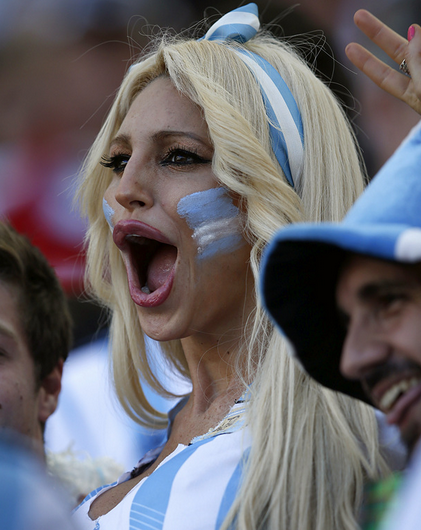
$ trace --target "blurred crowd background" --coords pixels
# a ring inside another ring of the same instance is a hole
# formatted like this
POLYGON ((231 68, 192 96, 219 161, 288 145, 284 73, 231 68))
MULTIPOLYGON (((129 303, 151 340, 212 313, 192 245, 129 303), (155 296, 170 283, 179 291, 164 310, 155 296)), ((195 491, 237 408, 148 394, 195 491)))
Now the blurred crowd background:
MULTIPOLYGON (((107 318, 83 293, 83 240, 85 225, 73 203, 75 183, 79 168, 107 113, 117 88, 131 62, 162 27, 178 32, 202 20, 204 16, 216 17, 241 5, 237 0, 0 0, 0 217, 6 218, 42 250, 54 267, 68 295, 74 319, 74 358, 80 359, 93 340, 106 334, 107 318)), ((421 1, 413 0, 256 0, 263 24, 269 24, 271 30, 297 44, 305 57, 338 95, 354 125, 358 140, 362 146, 369 174, 373 175, 396 148, 417 119, 409 108, 380 90, 353 67, 344 54, 345 45, 352 40, 370 46, 369 41, 353 25, 353 13, 360 8, 366 8, 405 37, 410 23, 421 23, 421 1)), ((72 384, 80 383, 88 391, 91 376, 95 371, 96 361, 90 365, 85 354, 84 367, 72 384)))

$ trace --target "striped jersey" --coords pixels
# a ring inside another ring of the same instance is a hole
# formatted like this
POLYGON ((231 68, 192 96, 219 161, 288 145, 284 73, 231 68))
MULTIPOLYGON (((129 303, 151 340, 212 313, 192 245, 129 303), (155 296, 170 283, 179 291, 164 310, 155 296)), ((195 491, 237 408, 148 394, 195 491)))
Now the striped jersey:
MULTIPOLYGON (((245 403, 241 398, 234 406, 218 426, 202 436, 194 438, 189 445, 180 444, 168 457, 163 460, 150 476, 144 478, 127 493, 120 503, 107 513, 92 521, 88 514, 91 504, 99 495, 117 484, 130 479, 130 472, 123 475, 116 483, 99 488, 91 493, 74 512, 73 519, 82 529, 91 530, 169 530, 215 530, 220 528, 236 496, 241 480, 243 467, 251 445, 251 438, 248 428, 244 426, 245 403)), ((162 446, 147 453, 139 462, 138 467, 154 461, 162 450, 162 446)))

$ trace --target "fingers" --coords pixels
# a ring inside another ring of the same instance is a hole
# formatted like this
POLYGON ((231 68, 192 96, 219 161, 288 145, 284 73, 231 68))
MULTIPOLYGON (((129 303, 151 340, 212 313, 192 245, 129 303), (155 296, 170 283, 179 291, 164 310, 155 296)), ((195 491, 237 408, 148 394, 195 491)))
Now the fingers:
POLYGON ((414 94, 410 95, 412 103, 410 103, 412 107, 420 113, 421 113, 421 26, 414 24, 412 26, 415 31, 414 36, 409 43, 407 49, 406 58, 411 74, 413 85, 413 90, 414 94))
POLYGON ((394 61, 399 64, 400 64, 404 57, 407 44, 407 40, 398 34, 366 10, 361 9, 356 12, 354 16, 354 21, 358 28, 362 31, 394 61))
POLYGON ((350 43, 345 50, 346 54, 350 61, 377 85, 384 90, 396 97, 403 100, 407 92, 410 79, 404 76, 399 72, 384 63, 363 47, 356 43, 350 43))
POLYGON ((413 36, 409 42, 394 31, 366 10, 360 10, 355 13, 354 20, 357 26, 361 30, 394 61, 399 64, 405 59, 410 71, 411 78, 404 75, 397 69, 390 67, 359 44, 351 43, 346 47, 346 54, 352 63, 378 86, 393 96, 405 102, 417 112, 421 114, 421 27, 413 23, 411 32, 413 36))

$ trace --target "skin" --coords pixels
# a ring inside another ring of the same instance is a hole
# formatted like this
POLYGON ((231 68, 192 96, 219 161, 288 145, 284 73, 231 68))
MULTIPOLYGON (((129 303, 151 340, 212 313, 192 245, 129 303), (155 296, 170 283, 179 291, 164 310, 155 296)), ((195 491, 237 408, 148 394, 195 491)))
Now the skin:
POLYGON ((384 63, 362 46, 357 43, 351 43, 346 47, 345 52, 352 63, 371 79, 374 83, 387 92, 406 103, 421 115, 421 27, 416 24, 411 25, 416 32, 410 42, 399 35, 366 10, 358 10, 354 16, 354 21, 358 28, 362 31, 398 65, 405 59, 409 68, 412 79, 402 74, 398 68, 394 69, 384 63))
POLYGON ((0 428, 15 431, 27 437, 33 442, 34 449, 43 456, 43 437, 41 423, 44 423, 56 408, 61 385, 62 362, 37 386, 35 374, 35 366, 26 341, 19 316, 18 303, 18 294, 16 288, 0 281, 0 428))
POLYGON ((116 173, 105 195, 106 201, 115 212, 112 219, 115 227, 121 220, 136 219, 158 230, 178 249, 175 280, 170 297, 161 306, 154 308, 137 307, 139 321, 145 333, 152 338, 158 340, 185 339, 183 347, 191 343, 211 346, 215 339, 242 325, 243 311, 237 309, 243 307, 250 248, 246 243, 237 253, 222 254, 200 263, 197 258, 197 246, 193 236, 193 231, 177 211, 177 205, 182 197, 218 186, 211 165, 213 150, 206 125, 199 108, 186 98, 181 97, 167 78, 157 78, 136 98, 111 145, 110 156, 125 155, 124 172, 116 173), (177 159, 179 164, 164 160, 171 149, 179 149, 168 158, 177 159))
POLYGON ((249 268, 250 246, 245 242, 234 252, 213 254, 209 259, 198 259, 198 250, 193 229, 177 210, 178 204, 183 197, 220 186, 212 171, 213 148, 201 110, 187 98, 178 93, 168 78, 160 77, 152 82, 137 96, 111 145, 109 158, 118 157, 119 166, 113 168, 114 176, 104 196, 108 204, 113 210, 114 235, 118 230, 119 222, 135 219, 157 230, 177 249, 174 278, 170 293, 163 303, 153 307, 136 306, 139 322, 144 332, 154 340, 180 339, 192 378, 193 390, 188 402, 176 416, 170 437, 157 461, 144 473, 103 493, 92 504, 89 514, 93 520, 113 508, 134 485, 154 470, 180 443, 188 444, 193 437, 205 433, 222 419, 243 391, 234 366, 234 353, 241 345, 246 320, 255 305, 253 276, 249 268))
POLYGON ((336 297, 337 304, 347 327, 347 332, 343 347, 340 368, 343 375, 351 379, 359 379, 372 403, 385 412, 389 423, 397 425, 408 448, 412 450, 421 437, 421 265, 400 265, 371 258, 354 255, 344 265, 337 284, 336 297), (389 403, 385 397, 392 388, 398 389, 389 403), (406 385, 411 379, 412 387, 395 386, 402 384, 406 385))

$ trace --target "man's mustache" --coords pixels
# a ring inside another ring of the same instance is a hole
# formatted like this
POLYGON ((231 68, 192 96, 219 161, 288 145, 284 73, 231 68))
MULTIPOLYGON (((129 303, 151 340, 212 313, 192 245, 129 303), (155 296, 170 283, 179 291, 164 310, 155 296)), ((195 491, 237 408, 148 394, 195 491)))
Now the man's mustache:
POLYGON ((392 359, 371 369, 361 380, 364 390, 369 396, 373 388, 382 380, 397 376, 410 373, 413 376, 421 376, 421 365, 411 360, 404 359, 400 360, 392 359))

